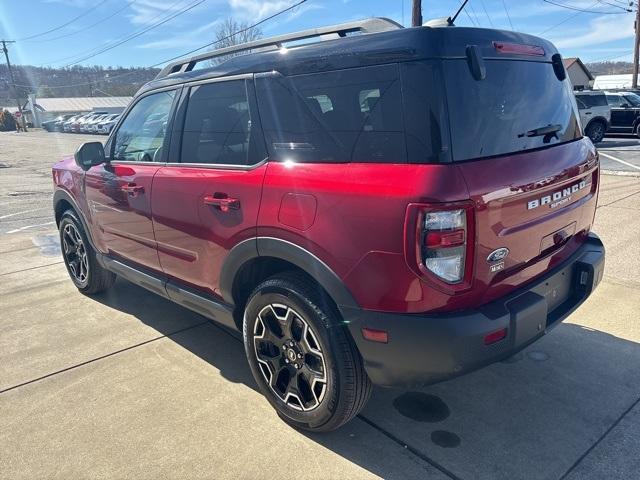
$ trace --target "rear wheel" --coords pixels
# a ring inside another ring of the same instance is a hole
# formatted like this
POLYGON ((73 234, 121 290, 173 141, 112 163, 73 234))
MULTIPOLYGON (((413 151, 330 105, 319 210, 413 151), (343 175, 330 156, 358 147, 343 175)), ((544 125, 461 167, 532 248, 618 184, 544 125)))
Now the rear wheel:
POLYGON ((589 124, 585 132, 594 144, 601 142, 604 138, 606 132, 606 128, 602 121, 595 121, 589 124))
POLYGON ((370 395, 371 385, 363 366, 361 357, 348 333, 339 323, 338 314, 315 283, 305 275, 292 272, 279 275, 265 281, 255 289, 246 306, 243 327, 245 350, 254 377, 264 395, 284 420, 295 427, 315 431, 331 431, 346 423, 362 410, 370 395))
POLYGON ((85 294, 93 294, 101 292, 111 287, 115 280, 115 275, 102 267, 98 262, 95 253, 88 240, 81 223, 73 211, 67 210, 62 216, 59 227, 61 249, 66 267, 70 277, 78 289, 85 294))

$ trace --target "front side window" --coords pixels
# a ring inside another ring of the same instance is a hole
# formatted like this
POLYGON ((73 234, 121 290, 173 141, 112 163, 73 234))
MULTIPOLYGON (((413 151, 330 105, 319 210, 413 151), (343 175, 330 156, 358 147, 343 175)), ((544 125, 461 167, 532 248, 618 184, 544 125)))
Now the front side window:
POLYGON ((252 152, 255 142, 252 141, 252 124, 245 80, 222 81, 191 87, 184 125, 181 150, 181 163, 189 163, 223 165, 248 165, 251 158, 258 158, 252 152))
POLYGON ((636 107, 640 106, 640 97, 634 94, 627 94, 625 95, 624 96, 624 101, 629 105, 633 107, 636 107))
POLYGON ((620 107, 621 105, 621 97, 618 95, 606 95, 606 97, 608 104, 612 107, 620 107))
POLYGON ((113 143, 113 160, 140 162, 151 162, 160 160, 170 112, 176 91, 164 91, 144 97, 135 104, 117 130, 113 143))

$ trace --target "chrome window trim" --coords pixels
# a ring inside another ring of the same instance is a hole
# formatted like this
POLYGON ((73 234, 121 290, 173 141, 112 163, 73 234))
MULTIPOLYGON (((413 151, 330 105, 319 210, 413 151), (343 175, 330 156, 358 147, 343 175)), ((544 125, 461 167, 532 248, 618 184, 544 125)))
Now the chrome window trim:
POLYGON ((268 162, 269 158, 264 158, 264 159, 254 164, 249 165, 227 164, 216 164, 194 163, 168 162, 161 165, 168 167, 175 167, 198 168, 216 169, 239 170, 252 170, 260 167, 268 162))

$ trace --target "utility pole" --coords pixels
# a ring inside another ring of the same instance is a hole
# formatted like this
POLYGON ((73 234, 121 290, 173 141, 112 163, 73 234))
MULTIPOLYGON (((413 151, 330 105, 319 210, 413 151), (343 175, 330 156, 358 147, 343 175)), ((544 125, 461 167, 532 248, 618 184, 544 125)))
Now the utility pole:
POLYGON ((1 40, 2 45, 10 78, 14 92, 17 106, 21 116, 22 114, 22 110, 19 97, 18 92, 10 62, 9 58, 8 51, 6 44, 9 43, 16 43, 13 41, 1 40))
POLYGON ((414 27, 418 26, 422 26, 422 11, 421 0, 413 0, 412 13, 412 26, 414 27))
POLYGON ((640 2, 636 2, 636 18, 634 27, 635 31, 634 56, 633 65, 632 88, 637 88, 638 86, 639 57, 640 41, 640 2))

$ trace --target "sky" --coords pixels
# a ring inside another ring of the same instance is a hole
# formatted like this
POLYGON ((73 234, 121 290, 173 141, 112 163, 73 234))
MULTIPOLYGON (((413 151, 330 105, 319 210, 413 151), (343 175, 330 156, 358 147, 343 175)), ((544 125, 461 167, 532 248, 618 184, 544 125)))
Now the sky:
MULTIPOLYGON (((152 66, 213 41, 217 24, 226 18, 255 23, 295 3, 300 0, 0 0, 0 39, 17 41, 9 46, 12 63, 58 67, 81 65, 126 66, 152 66)), ((585 62, 605 60, 631 60, 633 51, 633 26, 635 14, 622 11, 627 0, 535 0, 470 0, 455 25, 514 30, 542 36, 552 41, 565 57, 579 56, 585 62), (590 11, 585 13, 570 9, 566 6, 590 11)), ((307 0, 301 5, 260 25, 264 36, 268 36, 375 16, 388 17, 408 27, 411 20, 411 0, 307 0)), ((423 0, 424 20, 452 15, 460 5, 461 0, 423 0)))

